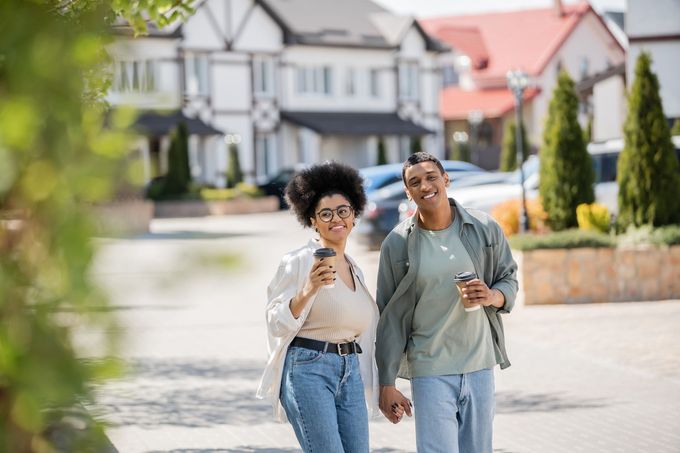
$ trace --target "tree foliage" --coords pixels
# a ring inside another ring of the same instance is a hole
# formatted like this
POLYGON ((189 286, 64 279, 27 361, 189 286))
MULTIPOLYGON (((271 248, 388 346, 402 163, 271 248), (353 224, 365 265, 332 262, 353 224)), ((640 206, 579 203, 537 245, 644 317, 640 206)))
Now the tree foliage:
POLYGON ((680 175, 678 171, 678 160, 675 154, 667 121, 662 108, 657 77, 651 70, 651 57, 646 53, 642 53, 636 63, 634 79, 628 102, 628 114, 624 126, 624 147, 619 158, 617 176, 619 188, 618 198, 619 208, 619 225, 624 229, 631 225, 635 226, 650 225, 659 226, 680 222, 680 175))
POLYGON ((543 201, 543 205, 548 215, 548 223, 553 230, 558 231, 577 226, 576 208, 580 204, 594 202, 593 182, 594 174, 591 159, 584 144, 582 131, 577 119, 579 101, 575 93, 574 83, 566 72, 561 71, 549 106, 549 110, 544 130, 543 146, 540 152, 540 180, 539 191, 543 201))
POLYGON ((139 174, 139 168, 125 168, 121 164, 130 147, 127 129, 135 118, 129 110, 119 109, 111 115, 105 128, 106 105, 101 101, 110 81, 109 60, 105 46, 112 40, 109 32, 112 21, 119 12, 131 20, 137 32, 143 33, 146 26, 141 17, 159 18, 165 10, 164 21, 186 9, 180 5, 162 0, 135 2, 125 0, 68 2, 16 0, 2 0, 0 6, 0 220, 0 450, 19 453, 48 450, 45 429, 49 422, 48 407, 66 407, 90 398, 90 384, 113 374, 117 367, 111 359, 83 361, 81 350, 74 345, 73 336, 76 327, 100 333, 103 340, 98 355, 109 357, 116 352, 115 321, 107 308, 107 299, 91 279, 93 221, 90 217, 89 205, 110 199, 118 183, 139 174))
MULTIPOLYGON (((516 126, 514 121, 506 121, 503 137, 503 142, 500 163, 500 171, 512 171, 518 168, 517 155, 516 132, 516 126)), ((526 161, 527 150, 529 145, 527 141, 525 128, 523 123, 521 128, 522 152, 523 150, 522 162, 526 161)))

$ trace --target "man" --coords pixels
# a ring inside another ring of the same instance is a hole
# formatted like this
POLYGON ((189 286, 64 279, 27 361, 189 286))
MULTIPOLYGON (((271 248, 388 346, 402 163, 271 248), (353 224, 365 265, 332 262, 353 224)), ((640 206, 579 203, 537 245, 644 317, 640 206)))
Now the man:
POLYGON ((404 164, 402 175, 407 196, 417 204, 416 214, 394 228, 382 244, 377 285, 377 302, 381 312, 376 341, 376 358, 379 371, 381 412, 394 423, 398 423, 404 412, 411 417, 411 402, 394 386, 397 376, 410 379, 416 415, 416 438, 418 452, 492 453, 492 426, 495 407, 493 367, 499 363, 502 369, 510 366, 505 349, 503 328, 500 313, 508 313, 513 306, 517 290, 516 265, 500 226, 486 213, 466 209, 447 197, 448 175, 437 158, 425 152, 419 152, 410 156, 404 164), (475 272, 478 277, 468 282, 460 297, 453 279, 455 274, 464 271, 475 272))

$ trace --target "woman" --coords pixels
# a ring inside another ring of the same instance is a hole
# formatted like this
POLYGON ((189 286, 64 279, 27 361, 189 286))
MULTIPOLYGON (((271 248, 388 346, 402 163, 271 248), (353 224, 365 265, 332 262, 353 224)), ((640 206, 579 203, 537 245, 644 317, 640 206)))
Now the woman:
POLYGON ((303 227, 313 227, 318 236, 306 245, 284 256, 269 287, 266 314, 270 356, 256 396, 270 399, 280 421, 289 420, 304 452, 369 452, 367 401, 372 413, 377 407, 377 370, 374 359, 374 347, 378 310, 364 283, 363 275, 353 260, 344 253, 347 239, 366 203, 361 177, 355 169, 335 162, 313 166, 297 174, 286 187, 286 199, 303 227), (335 267, 314 259, 314 251, 322 247, 335 249, 335 267))

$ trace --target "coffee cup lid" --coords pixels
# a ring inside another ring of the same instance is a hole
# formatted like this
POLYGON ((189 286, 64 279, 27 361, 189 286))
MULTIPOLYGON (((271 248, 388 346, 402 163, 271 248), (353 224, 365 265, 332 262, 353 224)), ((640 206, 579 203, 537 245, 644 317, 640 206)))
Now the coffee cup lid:
POLYGON ((336 253, 334 249, 330 248, 319 248, 314 252, 314 256, 317 257, 327 257, 336 256, 336 253))
POLYGON ((468 281, 473 279, 476 278, 476 274, 473 272, 467 271, 463 271, 465 272, 460 272, 454 275, 454 280, 459 281, 468 281))

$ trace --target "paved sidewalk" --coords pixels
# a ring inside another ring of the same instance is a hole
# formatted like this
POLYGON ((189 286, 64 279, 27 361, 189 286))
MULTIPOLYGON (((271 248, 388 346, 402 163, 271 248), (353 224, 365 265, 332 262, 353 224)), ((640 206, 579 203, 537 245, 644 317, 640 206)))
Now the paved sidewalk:
MULTIPOLYGON (((120 381, 109 383, 98 390, 98 409, 112 425, 109 436, 120 453, 187 452, 195 453, 240 452, 258 453, 299 451, 291 427, 273 422, 267 405, 253 397, 265 359, 265 335, 263 313, 266 286, 282 254, 304 243, 311 233, 300 228, 288 213, 154 222, 152 234, 130 240, 102 240, 94 275, 110 290, 126 335, 125 359, 130 364, 130 374, 120 381)), ((680 452, 680 356, 674 346, 680 343, 680 301, 536 307, 519 307, 504 319, 512 368, 497 372, 497 415, 495 421, 495 451, 506 453, 613 452, 680 452)), ((384 453, 415 451, 414 423, 408 419, 396 426, 382 420, 371 421, 371 450, 384 453)), ((349 248, 373 285, 377 268, 377 252, 367 252, 353 244, 349 248)), ((407 382, 399 383, 407 391, 407 382)))

